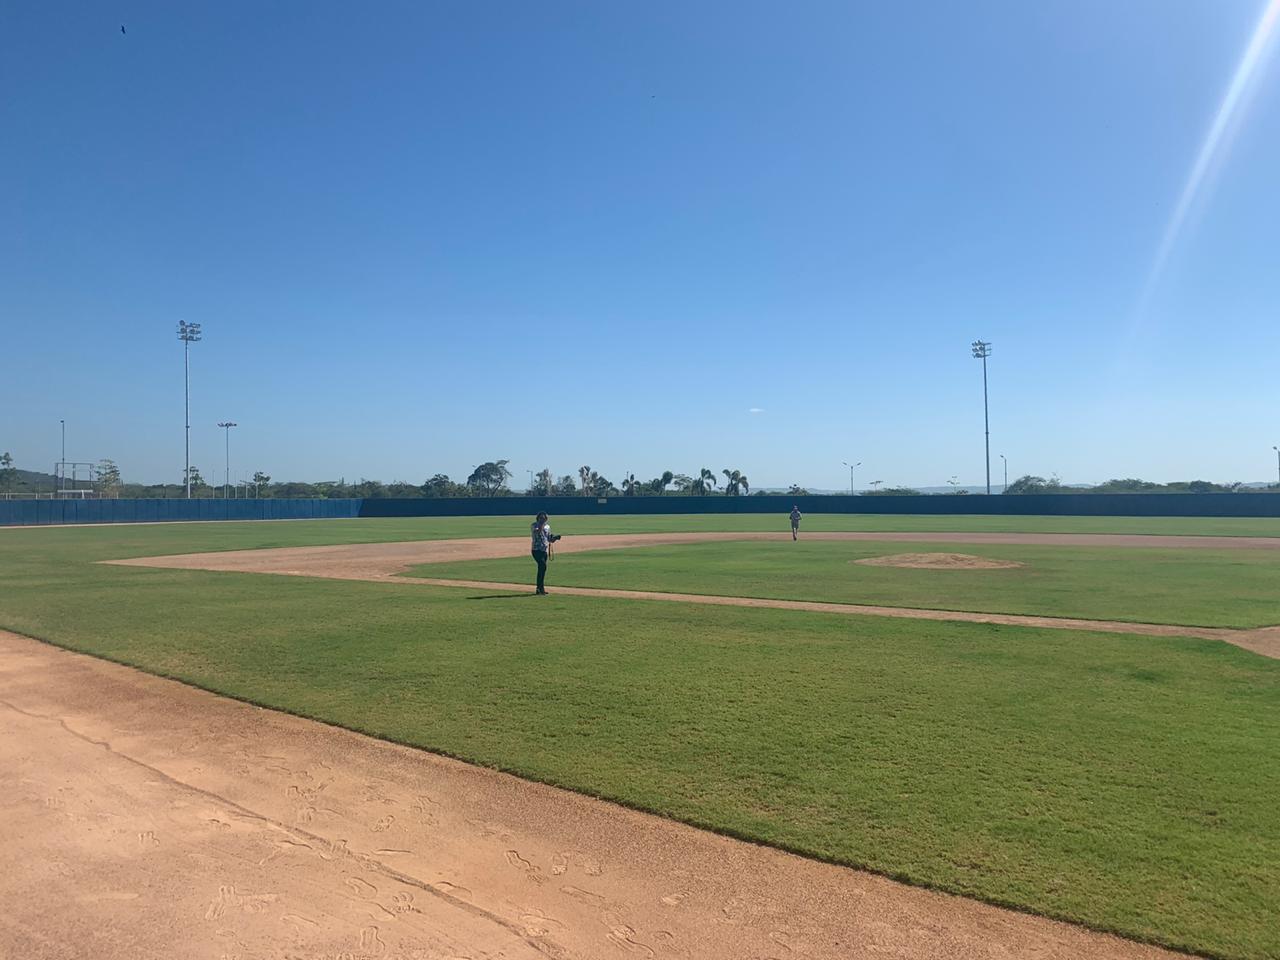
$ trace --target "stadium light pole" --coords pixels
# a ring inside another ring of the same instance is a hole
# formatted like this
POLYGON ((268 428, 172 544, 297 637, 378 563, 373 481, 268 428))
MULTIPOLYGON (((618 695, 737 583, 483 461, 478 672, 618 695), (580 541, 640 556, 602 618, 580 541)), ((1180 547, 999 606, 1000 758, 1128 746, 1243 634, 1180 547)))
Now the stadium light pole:
POLYGON ((1003 462, 1003 482, 1002 493, 1007 490, 1008 480, 1007 458, 1002 454, 999 455, 1003 462))
POLYGON ((990 473, 989 427, 987 381, 987 358, 992 354, 991 343, 978 340, 971 344, 973 358, 982 359, 983 371, 984 395, 984 418, 985 440, 986 474, 986 492, 988 496, 991 492, 990 473))
POLYGON ((190 466, 190 428, 189 387, 190 383, 189 368, 189 352, 190 344, 201 339, 201 325, 180 320, 178 324, 178 339, 184 343, 185 401, 185 458, 184 477, 185 495, 186 499, 191 499, 190 466))
POLYGON ((846 461, 842 461, 842 463, 850 468, 850 496, 854 495, 855 485, 855 468, 861 465, 861 462, 850 463, 846 461))
POLYGON ((234 422, 227 421, 223 422, 219 422, 217 426, 224 429, 225 439, 225 463, 224 486, 224 499, 228 498, 228 491, 230 483, 229 464, 229 433, 230 429, 239 425, 234 422))
POLYGON ((65 467, 66 463, 65 448, 65 419, 60 419, 61 431, 61 468, 60 472, 61 476, 59 481, 62 489, 65 489, 65 467))
POLYGON ((1280 447, 1276 446, 1273 446, 1273 450, 1275 450, 1277 454, 1278 483, 1280 483, 1280 447))

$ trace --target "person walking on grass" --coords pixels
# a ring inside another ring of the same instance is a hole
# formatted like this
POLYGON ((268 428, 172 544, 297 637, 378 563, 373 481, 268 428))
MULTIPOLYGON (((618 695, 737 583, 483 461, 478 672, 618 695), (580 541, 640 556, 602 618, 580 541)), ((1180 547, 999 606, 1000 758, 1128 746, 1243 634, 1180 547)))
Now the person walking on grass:
POLYGON ((531 525, 531 554, 537 565, 536 595, 547 595, 544 584, 548 558, 551 546, 561 536, 551 534, 546 513, 541 511, 531 525))
POLYGON ((794 541, 798 539, 798 532, 802 515, 797 505, 793 505, 793 509, 790 514, 791 528, 794 541))

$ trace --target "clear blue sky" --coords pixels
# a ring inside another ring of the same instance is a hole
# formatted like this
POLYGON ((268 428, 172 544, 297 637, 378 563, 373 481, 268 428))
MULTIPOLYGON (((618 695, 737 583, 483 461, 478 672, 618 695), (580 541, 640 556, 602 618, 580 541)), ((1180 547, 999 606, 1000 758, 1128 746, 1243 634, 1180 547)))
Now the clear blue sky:
POLYGON ((3 365, 0 443, 23 466, 48 470, 58 455, 58 418, 67 418, 69 458, 118 460, 128 480, 179 480, 182 466, 182 360, 176 320, 204 323, 205 340, 193 348, 193 462, 209 477, 222 475, 221 419, 234 419, 232 468, 285 479, 465 477, 474 463, 506 456, 523 484, 527 467, 569 474, 585 463, 612 477, 739 467, 758 486, 847 484, 846 458, 863 461, 858 480, 923 485, 983 480, 981 371, 968 343, 990 339, 992 472, 1057 474, 1070 483, 1109 478, 1273 480, 1280 434, 1280 66, 1273 41, 1262 53, 1144 302, 1163 237, 1265 5, 1261 0, 1085 0, 936 3, 179 3, 10 3, 0 40, 0 323, 3 365))

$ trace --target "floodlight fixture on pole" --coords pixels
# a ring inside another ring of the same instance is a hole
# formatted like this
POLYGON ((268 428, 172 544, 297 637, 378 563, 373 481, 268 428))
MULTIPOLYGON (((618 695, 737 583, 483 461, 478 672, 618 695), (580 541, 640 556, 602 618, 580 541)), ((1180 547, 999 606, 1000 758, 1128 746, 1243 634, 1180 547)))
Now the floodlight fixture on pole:
POLYGON ((842 463, 850 468, 850 495, 853 496, 855 488, 855 468, 861 465, 861 461, 850 464, 848 461, 842 461, 842 463))
POLYGON ((228 493, 230 483, 229 464, 229 433, 230 429, 239 425, 234 422, 227 421, 223 422, 219 422, 217 426, 224 429, 225 436, 224 499, 229 498, 228 493))
POLYGON ((978 340, 971 344, 972 354, 974 358, 982 360, 983 370, 984 398, 984 419, 986 470, 986 492, 989 496, 991 492, 990 475, 989 426, 987 380, 987 366, 986 361, 993 351, 991 343, 978 340))
POLYGON ((184 477, 185 497, 189 500, 191 496, 190 443, 190 402, 189 349, 191 343, 201 341, 201 325, 180 320, 177 327, 178 339, 184 343, 185 401, 185 458, 184 477))
POLYGON ((1003 475, 1004 479, 1002 493, 1007 491, 1008 483, 1008 465, 1007 458, 1002 454, 999 455, 1003 462, 1003 475))

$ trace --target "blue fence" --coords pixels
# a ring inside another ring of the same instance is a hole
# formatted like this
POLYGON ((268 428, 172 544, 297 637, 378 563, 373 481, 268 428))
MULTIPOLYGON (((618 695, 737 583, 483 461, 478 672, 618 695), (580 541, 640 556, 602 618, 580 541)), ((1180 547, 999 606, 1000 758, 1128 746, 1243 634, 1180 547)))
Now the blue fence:
POLYGON ((361 503, 360 499, 191 499, 106 499, 102 500, 0 500, 0 525, 43 525, 236 520, 333 519, 358 517, 361 503))
POLYGON ((1177 516, 1184 517, 1280 517, 1280 494, 1065 494, 1009 496, 951 495, 905 497, 867 496, 625 497, 514 497, 438 499, 287 499, 12 500, 0 501, 0 526, 232 520, 332 519, 366 517, 531 516, 542 510, 554 515, 787 513, 795 503, 806 513, 969 515, 1177 516))
POLYGON ((442 499, 366 499, 360 508, 359 517, 535 515, 539 510, 561 515, 788 513, 794 504, 806 513, 977 515, 1180 516, 1185 517, 1280 517, 1280 494, 1108 494, 873 496, 815 495, 796 497, 777 495, 727 497, 723 496, 609 497, 513 497, 442 499))

